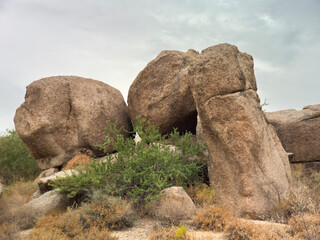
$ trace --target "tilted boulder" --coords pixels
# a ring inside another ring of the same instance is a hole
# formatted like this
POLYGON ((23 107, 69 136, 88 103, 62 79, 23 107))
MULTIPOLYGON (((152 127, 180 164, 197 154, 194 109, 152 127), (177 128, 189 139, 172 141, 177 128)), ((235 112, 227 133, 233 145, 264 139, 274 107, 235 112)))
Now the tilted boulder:
POLYGON ((286 153, 271 125, 266 122, 263 111, 261 110, 259 97, 256 92, 257 88, 253 68, 253 60, 251 56, 241 52, 234 46, 227 44, 221 44, 204 50, 197 58, 197 62, 190 71, 190 87, 194 98, 202 129, 202 137, 207 147, 209 154, 209 167, 208 171, 211 185, 215 190, 218 202, 231 210, 236 215, 250 214, 267 215, 286 194, 289 186, 290 176, 290 167, 286 153))
MULTIPOLYGON (((85 151, 90 151, 96 156, 103 155, 103 151, 95 146, 104 144, 106 121, 118 122, 119 126, 123 126, 128 131, 132 130, 132 126, 128 114, 126 104, 120 91, 102 82, 91 79, 73 76, 58 76, 41 79, 28 85, 24 103, 18 108, 14 119, 16 130, 41 169, 45 169, 60 166, 67 162, 80 152, 85 151)), ((112 152, 113 150, 110 146, 107 151, 112 152)), ((129 136, 125 131, 121 132, 126 136, 129 136)))
POLYGON ((176 127, 181 133, 187 130, 195 133, 197 113, 188 82, 188 69, 194 59, 195 51, 190 51, 186 53, 175 51, 163 51, 140 72, 130 87, 128 95, 128 106, 130 118, 134 121, 138 115, 139 116, 146 119, 159 128, 160 133, 165 134, 170 133, 176 127))
POLYGON ((284 148, 287 152, 294 153, 291 159, 291 163, 314 162, 320 161, 320 104, 317 105, 307 106, 303 108, 304 109, 299 111, 292 109, 265 113, 268 120, 275 128, 284 148))

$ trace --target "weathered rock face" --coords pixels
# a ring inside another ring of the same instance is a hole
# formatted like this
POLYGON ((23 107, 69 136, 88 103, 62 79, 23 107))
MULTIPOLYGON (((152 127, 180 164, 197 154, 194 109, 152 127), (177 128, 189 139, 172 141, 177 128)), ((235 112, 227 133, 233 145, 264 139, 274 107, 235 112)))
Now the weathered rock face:
POLYGON ((236 214, 252 213, 266 215, 286 194, 289 186, 290 170, 288 159, 286 153, 273 129, 266 121, 260 106, 253 69, 253 60, 250 55, 239 52, 236 47, 228 44, 221 44, 204 50, 197 58, 197 63, 190 72, 190 86, 196 106, 202 128, 202 136, 210 155, 209 166, 209 176, 211 185, 215 190, 219 202, 232 210, 236 214))
POLYGON ((191 199, 182 187, 172 187, 162 190, 160 193, 159 199, 152 203, 150 209, 152 214, 158 218, 163 219, 169 220, 174 222, 178 222, 178 221, 192 218, 196 214, 196 209, 195 205, 191 199))
MULTIPOLYGON (((101 155, 102 151, 96 148, 96 145, 104 143, 105 129, 107 120, 116 121, 127 130, 132 130, 131 122, 127 112, 127 107, 120 92, 114 88, 102 82, 90 79, 72 76, 56 76, 42 79, 34 82, 28 86, 25 98, 25 102, 18 108, 14 119, 16 130, 41 169, 46 169, 62 165, 71 159, 75 154, 84 150, 90 150, 97 156, 101 155)), ((112 148, 107 149, 112 152, 112 148)), ((124 131, 123 134, 128 135, 124 131)))
POLYGON ((286 110, 274 112, 266 113, 266 116, 270 123, 274 126, 279 137, 285 150, 294 154, 291 160, 292 163, 299 162, 313 162, 320 161, 320 104, 304 107, 302 111, 292 110, 286 110))
POLYGON ((187 79, 188 75, 188 69, 197 53, 194 51, 189 51, 185 53, 177 51, 163 51, 141 71, 129 89, 128 98, 128 106, 130 118, 134 121, 138 115, 150 121, 153 125, 157 126, 162 134, 170 133, 175 126, 179 131, 183 132, 187 130, 195 132, 197 115, 195 105, 190 90, 187 79))

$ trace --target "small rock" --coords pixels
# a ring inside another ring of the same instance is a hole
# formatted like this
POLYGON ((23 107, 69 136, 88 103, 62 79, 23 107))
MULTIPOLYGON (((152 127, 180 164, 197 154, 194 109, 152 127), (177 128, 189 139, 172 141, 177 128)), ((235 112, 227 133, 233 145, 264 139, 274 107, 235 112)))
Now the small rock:
POLYGON ((195 205, 191 199, 182 187, 171 187, 163 190, 160 193, 159 199, 153 202, 151 205, 150 211, 151 215, 156 216, 157 218, 169 220, 173 222, 177 222, 181 220, 191 219, 196 213, 196 209, 195 205))
POLYGON ((51 184, 58 178, 63 178, 69 176, 73 174, 78 174, 78 171, 74 170, 68 170, 64 171, 61 171, 54 174, 50 176, 43 178, 39 179, 38 182, 38 186, 41 193, 44 193, 49 191, 52 190, 52 187, 48 185, 51 184))

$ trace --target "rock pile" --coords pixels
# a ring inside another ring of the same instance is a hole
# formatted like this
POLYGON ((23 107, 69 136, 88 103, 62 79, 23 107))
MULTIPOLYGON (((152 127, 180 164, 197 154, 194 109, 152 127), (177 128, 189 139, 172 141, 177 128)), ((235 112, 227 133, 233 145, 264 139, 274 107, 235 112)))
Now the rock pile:
MULTIPOLYGON (((80 152, 99 157, 103 153, 94 146, 103 143, 105 133, 104 128, 107 120, 116 121, 128 131, 132 129, 131 122, 139 116, 145 118, 158 127, 162 134, 170 133, 175 126, 181 132, 188 130, 195 133, 198 119, 198 130, 202 132, 201 137, 207 148, 210 184, 214 187, 219 204, 227 206, 236 215, 252 214, 259 215, 268 215, 269 211, 277 205, 279 200, 286 196, 290 180, 290 169, 287 155, 271 125, 266 121, 263 111, 261 110, 253 68, 253 60, 251 56, 240 52, 235 46, 228 44, 222 44, 205 49, 200 54, 192 49, 187 52, 171 51, 163 51, 141 71, 129 89, 128 100, 128 109, 119 91, 99 81, 77 77, 52 77, 39 80, 28 86, 25 101, 16 112, 15 123, 18 133, 36 160, 40 168, 45 169, 62 166, 80 152)), ((122 133, 128 137, 127 132, 122 133)), ((114 151, 110 147, 109 152, 114 151)))
POLYGON ((162 133, 169 133, 174 126, 181 130, 195 131, 196 112, 202 127, 202 138, 207 147, 209 154, 209 179, 221 204, 226 203, 235 214, 253 213, 264 215, 270 211, 280 199, 286 196, 290 179, 290 169, 287 155, 271 125, 267 123, 260 105, 253 68, 253 60, 251 56, 241 52, 234 46, 227 44, 221 44, 204 50, 199 55, 195 50, 190 50, 186 53, 175 51, 164 51, 141 71, 129 90, 128 101, 129 115, 133 119, 140 115, 159 127, 162 133), (184 109, 189 106, 188 110, 184 109))

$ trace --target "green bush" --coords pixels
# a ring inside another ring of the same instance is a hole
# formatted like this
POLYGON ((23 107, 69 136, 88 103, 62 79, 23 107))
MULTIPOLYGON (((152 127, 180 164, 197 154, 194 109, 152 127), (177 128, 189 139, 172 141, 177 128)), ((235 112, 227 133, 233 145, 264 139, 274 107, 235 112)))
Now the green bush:
POLYGON ((30 154, 19 137, 15 130, 9 130, 4 134, 0 135, 0 178, 5 184, 9 184, 21 179, 30 180, 39 174, 40 170, 37 165, 35 160, 30 154))
POLYGON ((79 171, 79 174, 74 174, 68 177, 59 179, 52 185, 70 199, 82 193, 84 189, 90 193, 97 189, 101 189, 108 194, 118 196, 128 196, 137 204, 147 202, 153 199, 156 199, 161 190, 168 187, 175 186, 180 186, 187 187, 202 182, 204 175, 203 169, 204 163, 197 155, 201 155, 204 148, 194 141, 191 133, 187 133, 182 136, 176 130, 168 136, 162 136, 157 129, 144 121, 145 120, 138 119, 133 132, 138 133, 142 140, 136 144, 133 138, 129 138, 125 139, 116 124, 108 122, 106 130, 113 138, 105 137, 105 144, 101 148, 106 149, 110 144, 116 149, 117 153, 113 155, 109 154, 105 162, 95 160, 86 167, 85 171, 79 171), (177 149, 172 149, 165 143, 174 142, 177 149))

